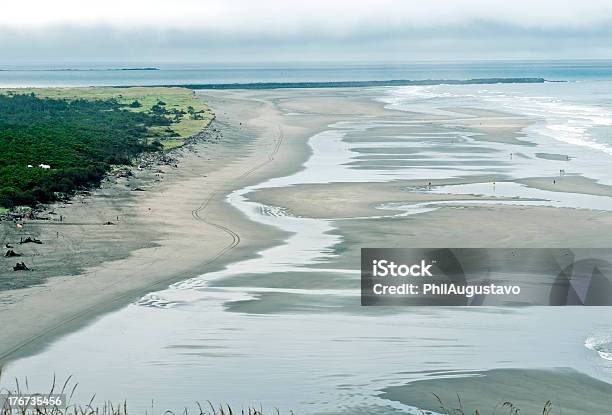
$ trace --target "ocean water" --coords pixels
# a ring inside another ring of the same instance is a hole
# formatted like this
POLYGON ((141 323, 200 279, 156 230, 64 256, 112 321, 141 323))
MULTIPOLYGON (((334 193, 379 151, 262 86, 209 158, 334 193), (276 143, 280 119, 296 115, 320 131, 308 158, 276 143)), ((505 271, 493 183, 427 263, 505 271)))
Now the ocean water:
MULTIPOLYGON (((180 410, 194 400, 230 403, 239 408, 249 404, 299 413, 349 413, 377 406, 377 414, 414 409, 378 397, 383 388, 425 378, 457 376, 464 372, 500 368, 569 367, 612 383, 612 315, 599 308, 483 308, 477 309, 411 308, 392 310, 359 307, 359 270, 336 266, 339 246, 344 242, 337 221, 291 217, 278 208, 249 201, 248 194, 253 190, 307 183, 327 183, 331 177, 344 182, 382 182, 397 179, 430 179, 487 174, 492 180, 477 184, 435 187, 431 192, 517 197, 508 203, 612 211, 612 198, 545 191, 501 181, 524 177, 578 174, 612 185, 612 83, 605 64, 552 63, 535 69, 530 64, 476 68, 437 69, 444 78, 497 76, 558 76, 571 82, 536 84, 368 88, 371 98, 399 111, 417 111, 450 117, 447 127, 426 133, 412 131, 413 119, 359 118, 331 125, 308 140, 313 153, 301 171, 231 192, 226 200, 252 220, 292 233, 280 245, 261 251, 258 256, 145 295, 140 300, 50 344, 43 352, 10 363, 4 370, 4 379, 28 376, 31 389, 47 387, 52 373, 61 379, 73 374, 80 384, 77 396, 85 401, 94 393, 112 400, 126 399, 135 411, 150 409, 152 398, 157 411, 180 410), (470 117, 450 110, 458 106, 496 110, 533 118, 536 122, 523 132, 532 146, 478 141, 473 132, 453 127, 453 121, 470 117), (542 158, 541 154, 556 154, 568 157, 542 158)), ((415 215, 440 208, 436 204, 400 206, 401 215, 415 215)), ((337 80, 317 70, 304 69, 293 73, 292 82, 317 73, 321 80, 337 80)), ((360 73, 354 68, 334 74, 342 78, 360 73)), ((280 80, 274 73, 266 73, 256 80, 280 80)), ((381 206, 380 217, 392 215, 384 209, 399 206, 381 206)), ((381 68, 385 75, 396 68, 381 68)), ((239 76, 254 80, 253 74, 239 76)))
POLYGON ((131 64, 122 64, 114 62, 90 64, 77 63, 22 65, 0 65, 0 87, 71 86, 173 85, 207 83, 299 82, 318 81, 356 81, 405 79, 412 80, 435 79, 462 79, 504 77, 543 77, 549 80, 595 80, 612 79, 612 61, 586 61, 488 61, 458 62, 422 62, 389 64, 355 63, 333 64, 290 64, 228 65, 194 64, 188 65, 147 63, 131 64), (119 71, 107 69, 157 67, 159 71, 119 71))

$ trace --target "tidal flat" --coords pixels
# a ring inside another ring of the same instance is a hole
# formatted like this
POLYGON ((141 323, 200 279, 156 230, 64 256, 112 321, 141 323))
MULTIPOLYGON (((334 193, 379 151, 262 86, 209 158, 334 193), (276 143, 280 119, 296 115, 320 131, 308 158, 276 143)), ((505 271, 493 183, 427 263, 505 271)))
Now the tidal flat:
MULTIPOLYGON (((173 233, 158 248, 141 250, 146 259, 135 263, 133 255, 120 265, 107 263, 96 276, 137 270, 149 258, 162 258, 149 270, 169 277, 152 290, 142 289, 112 310, 37 343, 41 346, 8 360, 6 378, 27 376, 42 387, 44 372, 78 376, 82 398, 103 388, 107 400, 129 396, 131 407, 146 409, 154 395, 163 409, 176 409, 201 396, 240 407, 255 404, 303 413, 405 412, 436 409, 423 396, 424 391, 465 394, 469 402, 488 411, 501 397, 493 391, 519 379, 530 379, 529 392, 513 398, 524 408, 541 408, 550 399, 566 413, 564 396, 576 396, 568 411, 596 404, 599 395, 570 391, 576 385, 605 385, 612 380, 612 365, 602 355, 612 318, 597 308, 491 308, 361 307, 359 300, 359 263, 361 247, 601 247, 608 243, 612 228, 609 153, 563 141, 545 131, 548 120, 510 100, 495 104, 475 86, 442 86, 433 88, 301 89, 198 92, 218 115, 218 121, 237 128, 235 138, 248 143, 204 173, 195 159, 190 168, 194 178, 170 183, 154 199, 168 210, 154 210, 173 233), (209 259, 235 242, 211 223, 230 228, 241 240, 210 263, 209 259), (499 388, 479 388, 475 374, 489 373, 499 388), (202 212, 203 224, 190 217, 214 190, 213 204, 202 212), (569 154, 569 161, 541 154, 569 154), (172 269, 179 262, 190 269, 172 269), (151 387, 139 388, 145 378, 151 387), (171 226, 180 217, 180 228, 171 226)), ((541 96, 549 84, 517 88, 499 85, 500 92, 541 96)))

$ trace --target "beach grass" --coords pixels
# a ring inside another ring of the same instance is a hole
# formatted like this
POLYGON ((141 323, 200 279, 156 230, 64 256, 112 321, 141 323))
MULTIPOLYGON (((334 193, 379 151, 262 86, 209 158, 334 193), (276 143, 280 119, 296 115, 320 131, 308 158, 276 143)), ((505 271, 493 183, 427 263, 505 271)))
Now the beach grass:
POLYGON ((196 96, 194 91, 180 87, 152 87, 60 87, 38 88, 7 88, 0 90, 1 93, 28 94, 32 93, 41 98, 76 100, 80 99, 91 100, 100 100, 115 99, 128 110, 136 112, 149 112, 157 104, 162 102, 166 112, 179 111, 185 113, 179 120, 172 123, 170 131, 162 132, 158 137, 164 149, 171 149, 181 146, 186 139, 200 132, 210 123, 214 116, 208 105, 196 96), (139 106, 131 106, 134 102, 138 102, 139 106), (193 118, 190 114, 196 114, 193 118))
MULTIPOLYGON (((457 407, 450 406, 445 402, 436 394, 432 392, 432 394, 438 402, 440 406, 439 409, 443 415, 483 415, 484 413, 477 409, 471 410, 464 408, 463 403, 459 394, 457 394, 457 407)), ((510 415, 519 415, 523 413, 520 408, 510 401, 505 401, 497 404, 493 410, 493 414, 498 413, 504 413, 510 415)), ((553 407, 552 401, 548 400, 543 406, 541 412, 532 415, 552 415, 553 407)), ((422 415, 430 414, 432 412, 420 410, 422 415)))
MULTIPOLYGON (((54 375, 50 390, 40 396, 44 398, 61 397, 65 401, 60 405, 30 405, 17 403, 12 406, 9 399, 36 395, 29 391, 27 377, 21 384, 17 379, 15 388, 11 390, 0 387, 0 415, 129 415, 127 401, 117 404, 107 401, 99 405, 94 403, 96 396, 92 396, 88 403, 84 404, 71 403, 79 383, 73 383, 71 375, 62 383, 57 383, 54 375)), ((231 415, 235 414, 250 415, 265 415, 262 408, 249 407, 234 411, 230 405, 220 405, 216 406, 209 400, 204 405, 196 400, 193 413, 200 415, 231 415)), ((174 415, 173 411, 167 410, 159 413, 167 415, 174 415)), ((185 408, 182 414, 188 415, 189 411, 185 408)), ((151 407, 151 413, 155 413, 156 408, 151 407)), ((3 375, 0 367, 0 380, 3 375)), ((281 415, 277 409, 274 414, 281 415)))
MULTIPOLYGON (((107 401, 99 405, 94 404, 95 394, 87 404, 77 404, 71 402, 78 386, 70 375, 63 383, 58 383, 54 375, 49 392, 44 395, 49 397, 57 395, 64 396, 65 402, 61 407, 48 405, 29 407, 9 406, 8 400, 0 401, 0 415, 27 415, 31 414, 40 415, 129 415, 127 401, 116 404, 107 401)), ((229 404, 215 406, 208 399, 204 405, 195 400, 195 415, 231 415, 235 414, 250 415, 266 415, 262 408, 248 407, 235 412, 229 404)), ((460 395, 457 393, 457 403, 450 406, 441 399, 437 394, 432 393, 439 405, 438 413, 445 415, 482 415, 486 414, 477 409, 467 410, 463 405, 460 395)), ((21 397, 29 395, 27 378, 21 383, 15 379, 15 389, 0 389, 0 394, 6 397, 21 397)), ((496 404, 492 413, 504 413, 510 415, 519 415, 524 413, 509 400, 496 404)), ((541 410, 536 415, 553 415, 553 404, 549 399, 543 406, 541 410)), ((169 415, 175 415, 173 411, 167 410, 162 413, 169 415)), ((431 414, 433 412, 420 410, 421 415, 431 414)), ((188 407, 184 407, 183 415, 189 415, 188 407)), ((271 413, 281 415, 277 408, 271 413)), ((2 370, 0 366, 0 381, 2 378, 2 370)), ((156 408, 151 407, 151 413, 154 413, 156 408)), ((293 415, 293 411, 288 413, 293 415)))

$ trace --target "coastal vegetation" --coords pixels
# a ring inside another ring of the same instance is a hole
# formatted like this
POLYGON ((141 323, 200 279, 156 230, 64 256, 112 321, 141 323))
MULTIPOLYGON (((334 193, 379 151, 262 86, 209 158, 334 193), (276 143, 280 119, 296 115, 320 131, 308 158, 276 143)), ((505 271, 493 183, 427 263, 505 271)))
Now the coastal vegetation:
POLYGON ((136 112, 150 112, 155 105, 161 102, 164 110, 162 115, 170 119, 172 123, 170 130, 165 127, 154 128, 151 130, 159 135, 165 150, 177 145, 177 140, 182 144, 182 140, 199 132, 212 120, 213 114, 206 103, 194 95, 194 91, 186 88, 176 87, 75 87, 69 88, 59 87, 57 88, 32 88, 3 91, 23 94, 34 93, 37 97, 44 98, 75 100, 106 100, 111 99, 115 100, 126 109, 136 112), (165 143, 166 139, 172 143, 165 143))
POLYGON ((142 152, 160 151, 181 145, 185 138, 199 131, 212 120, 211 110, 188 90, 179 88, 55 88, 10 91, 6 89, 0 96, 0 207, 5 208, 49 202, 70 194, 79 189, 98 184, 112 165, 127 165, 142 152))

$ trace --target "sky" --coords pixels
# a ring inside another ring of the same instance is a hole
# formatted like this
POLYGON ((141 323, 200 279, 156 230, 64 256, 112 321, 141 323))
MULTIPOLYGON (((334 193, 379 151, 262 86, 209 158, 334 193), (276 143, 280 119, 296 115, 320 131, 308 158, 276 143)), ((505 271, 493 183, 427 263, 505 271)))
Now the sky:
POLYGON ((13 65, 41 62, 110 62, 189 63, 326 61, 387 61, 489 59, 568 59, 612 58, 612 0, 604 0, 286 0, 88 0, 36 0, 32 1, 3 2, 0 15, 0 63, 13 65))

